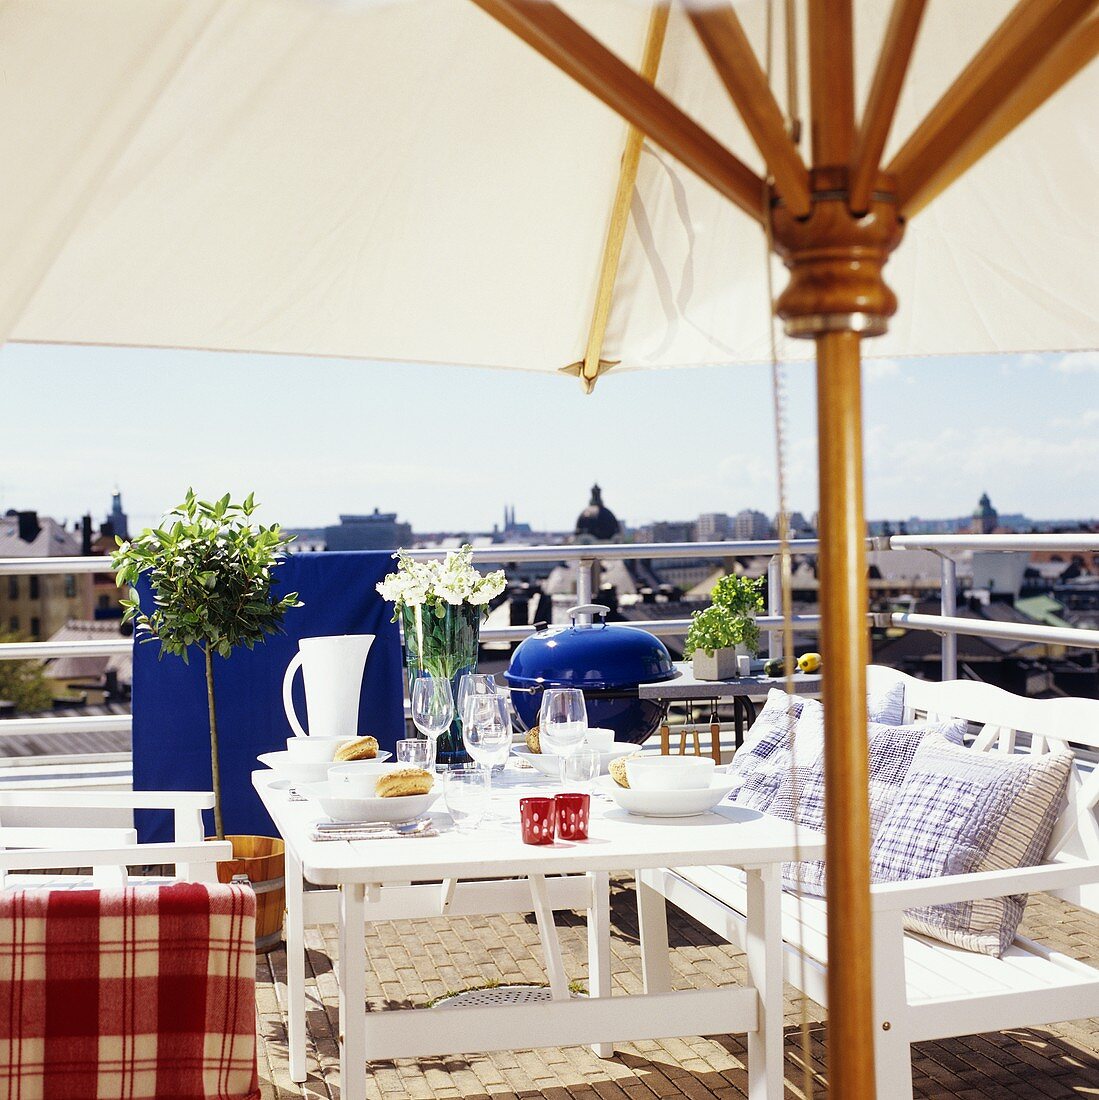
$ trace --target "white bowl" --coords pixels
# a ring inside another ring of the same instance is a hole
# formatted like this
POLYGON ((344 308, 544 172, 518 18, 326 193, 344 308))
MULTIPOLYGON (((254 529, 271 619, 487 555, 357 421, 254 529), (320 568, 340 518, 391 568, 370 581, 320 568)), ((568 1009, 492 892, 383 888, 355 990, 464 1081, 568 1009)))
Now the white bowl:
POLYGON ((615 742, 615 731, 611 729, 589 727, 585 734, 585 741, 590 748, 603 752, 611 751, 615 742))
POLYGON ((371 760, 346 762, 328 765, 327 779, 333 789, 354 797, 369 798, 375 797, 376 780, 385 772, 410 766, 400 762, 386 761, 375 758, 371 760))
POLYGON ((331 737, 293 736, 286 740, 287 751, 294 760, 322 761, 330 762, 334 759, 336 751, 343 745, 356 739, 352 737, 331 737))
POLYGON ((342 791, 343 784, 336 786, 327 782, 307 783, 299 788, 300 793, 310 800, 318 804, 323 812, 335 822, 377 822, 400 823, 413 820, 423 815, 441 794, 437 786, 426 794, 380 798, 376 797, 364 798, 351 796, 342 791))
MULTIPOLYGON (((318 782, 326 779, 328 770, 332 765, 332 760, 300 760, 292 757, 287 750, 260 754, 257 758, 259 762, 277 772, 282 778, 286 778, 298 783, 318 782)), ((377 753, 376 761, 381 761, 389 758, 391 754, 384 751, 377 753)))
POLYGON ((638 790, 620 787, 611 777, 602 777, 595 782, 596 790, 612 798, 620 808, 633 815, 660 818, 688 817, 706 814, 715 808, 737 784, 722 776, 715 776, 709 786, 703 789, 671 790, 638 790))
POLYGON ((714 774, 715 761, 708 757, 650 755, 639 755, 626 761, 625 767, 631 790, 701 790, 709 786, 714 774))
MULTIPOLYGON (((525 745, 512 745, 512 753, 522 760, 527 762, 543 774, 555 779, 560 779, 561 774, 560 756, 552 753, 535 754, 525 745)), ((600 774, 606 774, 612 760, 638 750, 638 746, 632 743, 619 743, 611 743, 609 750, 600 752, 600 774)))

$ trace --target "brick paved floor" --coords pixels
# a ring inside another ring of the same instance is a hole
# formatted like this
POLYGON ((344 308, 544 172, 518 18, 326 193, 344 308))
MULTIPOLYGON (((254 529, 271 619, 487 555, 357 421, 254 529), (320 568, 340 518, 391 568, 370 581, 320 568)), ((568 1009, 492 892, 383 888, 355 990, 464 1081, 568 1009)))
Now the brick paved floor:
MULTIPOLYGON (((667 1097, 726 1100, 747 1096, 746 1037, 734 1035, 708 1039, 698 1037, 624 1044, 613 1060, 602 1061, 585 1048, 546 1049, 375 1063, 369 1085, 371 1098, 422 1100, 468 1098, 551 1100, 650 1100, 667 1097)), ((377 924, 367 929, 367 951, 373 967, 367 978, 368 1011, 421 1005, 445 993, 489 982, 544 982, 534 919, 519 915, 377 924)), ((918 1045, 912 1054, 917 1097, 1002 1100, 1099 1096, 1099 1019, 1043 1028, 1029 1028, 918 1045)), ((264 957, 259 966, 260 1071, 264 1100, 285 1100, 290 1097, 334 1098, 339 1096, 334 926, 307 931, 310 1078, 300 1087, 288 1079, 285 1036, 285 952, 280 949, 264 957)), ((670 909, 676 988, 735 984, 743 975, 742 955, 705 929, 670 909)), ((1079 958, 1099 961, 1099 919, 1049 898, 1035 897, 1028 909, 1023 931, 1079 958)), ((614 884, 612 895, 612 941, 615 994, 642 990, 632 885, 626 880, 614 884)), ((786 1096, 804 1097, 798 997, 787 987, 786 1096)), ((557 914, 569 977, 585 979, 586 942, 583 916, 557 914)), ((809 1002, 810 1054, 815 1097, 827 1097, 824 1057, 827 1030, 820 1008, 809 1002)))

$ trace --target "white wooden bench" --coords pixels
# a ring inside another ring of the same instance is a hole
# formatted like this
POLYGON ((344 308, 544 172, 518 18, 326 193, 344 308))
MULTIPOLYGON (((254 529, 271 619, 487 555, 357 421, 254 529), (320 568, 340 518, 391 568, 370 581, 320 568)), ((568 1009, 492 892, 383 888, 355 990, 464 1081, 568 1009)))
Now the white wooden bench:
MULTIPOLYGON (((1047 862, 1039 867, 876 885, 872 887, 874 1003, 877 1091, 880 1100, 898 1100, 912 1095, 910 1043, 1099 1016, 1099 970, 1019 935, 1002 959, 966 951, 904 931, 901 919, 906 908, 1020 893, 1047 893, 1099 913, 1099 830, 1095 810, 1099 795, 1099 770, 1079 759, 1070 781, 1067 804, 1058 821, 1047 862)), ((974 748, 986 751, 1045 753, 1053 743, 1099 748, 1099 701, 1082 699, 1032 700, 972 681, 925 682, 873 665, 867 672, 871 688, 899 678, 906 684, 906 721, 925 716, 964 718, 978 728, 974 748)), ((714 867, 640 873, 637 888, 646 993, 665 991, 670 981, 665 899, 731 942, 744 947, 745 891, 742 872, 714 867)), ((785 979, 825 1007, 828 945, 824 899, 783 894, 785 979)))
POLYGON ((145 792, 90 790, 16 790, 0 788, 0 887, 48 886, 61 889, 88 885, 89 879, 73 875, 44 875, 35 871, 88 869, 94 886, 173 880, 217 882, 216 862, 233 857, 230 841, 205 841, 202 811, 213 807, 212 792, 145 792), (160 809, 173 811, 175 841, 159 843, 138 843, 133 817, 134 809, 160 809), (175 876, 130 878, 126 867, 174 864, 175 876))

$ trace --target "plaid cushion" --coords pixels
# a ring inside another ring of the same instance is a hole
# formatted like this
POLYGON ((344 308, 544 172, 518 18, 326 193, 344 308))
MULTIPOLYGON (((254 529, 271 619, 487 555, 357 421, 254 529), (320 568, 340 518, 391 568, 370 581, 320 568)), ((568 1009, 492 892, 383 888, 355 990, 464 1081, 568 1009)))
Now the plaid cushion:
POLYGON ((255 1025, 254 893, 247 886, 178 884, 106 890, 11 890, 0 892, 0 1094, 25 1100, 158 1100, 259 1099, 255 1025))
POLYGON ((735 754, 727 772, 729 780, 736 783, 731 793, 732 801, 764 813, 774 796, 783 772, 788 765, 791 735, 804 701, 778 689, 771 689, 764 706, 746 735, 744 742, 735 754))
MULTIPOLYGON (((870 722, 867 729, 870 821, 871 837, 875 836, 892 807, 921 742, 933 733, 961 746, 968 724, 963 720, 937 723, 917 723, 901 726, 870 722)), ((767 813, 793 822, 796 812, 799 825, 822 832, 825 824, 824 731, 822 710, 806 709, 796 726, 793 755, 767 813)), ((791 862, 784 865, 783 877, 786 887, 822 897, 825 890, 825 865, 823 861, 805 861, 799 866, 791 862)))
MULTIPOLYGON (((928 738, 919 747, 907 776, 871 847, 871 872, 875 882, 900 881, 1037 865, 1043 859, 1065 794, 1073 759, 1072 753, 1061 750, 1042 755, 1018 755, 979 751, 949 743, 943 738, 928 738)), ((906 928, 969 950, 1001 956, 1013 940, 1027 903, 1025 894, 912 909, 905 912, 906 928)))
POLYGON ((867 711, 868 721, 889 725, 901 725, 904 720, 905 694, 903 681, 898 680, 877 691, 867 690, 867 711))
MULTIPOLYGON (((790 765, 791 736, 797 724, 806 716, 819 728, 823 738, 823 707, 818 701, 789 694, 772 687, 764 704, 728 769, 728 778, 736 784, 731 793, 732 802, 763 812, 767 812, 790 765)), ((895 725, 902 723, 904 708, 904 686, 902 681, 897 681, 881 692, 867 695, 868 715, 871 721, 895 725)))

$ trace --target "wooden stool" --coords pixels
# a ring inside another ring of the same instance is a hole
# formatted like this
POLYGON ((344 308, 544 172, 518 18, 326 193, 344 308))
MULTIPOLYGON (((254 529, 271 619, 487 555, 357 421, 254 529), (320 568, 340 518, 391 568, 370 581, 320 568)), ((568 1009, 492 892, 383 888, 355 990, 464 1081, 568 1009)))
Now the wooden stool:
MULTIPOLYGON (((686 740, 689 733, 693 744, 693 756, 703 756, 700 741, 700 728, 687 721, 679 729, 679 739, 678 756, 686 755, 686 740)), ((716 699, 713 704, 709 723, 710 745, 710 753, 716 764, 721 765, 720 726, 717 713, 716 699)), ((671 755, 671 728, 666 720, 661 726, 660 732, 661 742, 661 755, 671 755)))

